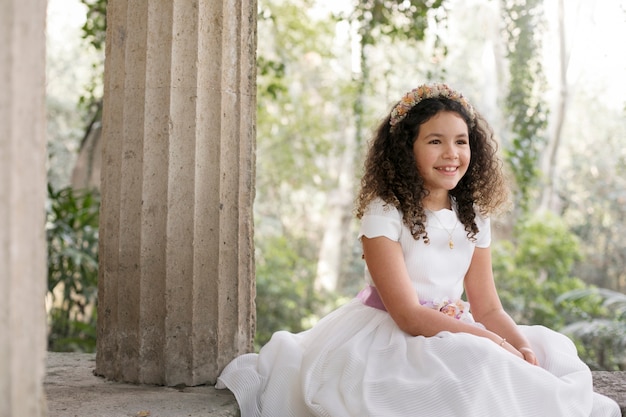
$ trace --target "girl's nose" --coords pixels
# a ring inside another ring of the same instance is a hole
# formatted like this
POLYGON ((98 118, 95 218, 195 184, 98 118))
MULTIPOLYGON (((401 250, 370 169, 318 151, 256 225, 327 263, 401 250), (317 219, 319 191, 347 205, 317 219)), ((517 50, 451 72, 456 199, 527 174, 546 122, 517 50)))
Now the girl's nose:
POLYGON ((447 146, 444 152, 444 158, 449 159, 457 159, 459 154, 457 148, 452 144, 447 146))

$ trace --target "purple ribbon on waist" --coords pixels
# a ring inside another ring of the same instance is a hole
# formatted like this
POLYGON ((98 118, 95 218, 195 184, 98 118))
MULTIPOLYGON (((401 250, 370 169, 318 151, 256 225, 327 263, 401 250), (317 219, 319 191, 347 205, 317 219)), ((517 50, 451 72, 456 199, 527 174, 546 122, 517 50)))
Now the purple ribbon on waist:
MULTIPOLYGON (((459 299, 452 301, 446 298, 441 300, 425 301, 420 301, 420 304, 426 307, 434 309, 456 319, 473 323, 475 322, 469 311, 469 303, 459 299)), ((356 298, 360 300, 364 305, 384 311, 388 311, 387 310, 376 288, 372 285, 368 285, 357 294, 356 298)))
POLYGON ((381 298, 380 297, 378 292, 376 288, 370 285, 368 285, 357 294, 356 298, 360 300, 364 304, 370 307, 372 307, 380 310, 387 311, 381 298))

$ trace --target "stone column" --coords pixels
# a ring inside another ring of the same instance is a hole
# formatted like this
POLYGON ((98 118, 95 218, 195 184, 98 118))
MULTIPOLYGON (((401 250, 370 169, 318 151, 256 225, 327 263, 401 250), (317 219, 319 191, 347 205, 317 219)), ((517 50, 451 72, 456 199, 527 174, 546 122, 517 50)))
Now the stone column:
POLYGON ((46 244, 44 231, 45 217, 46 178, 45 162, 46 158, 45 85, 45 32, 46 0, 2 0, 0 4, 0 416, 45 416, 43 385, 45 369, 46 335, 46 316, 44 302, 46 290, 46 244))
POLYGON ((214 383, 222 368, 235 356, 251 350, 255 319, 252 203, 254 196, 256 1, 252 0, 189 0, 183 1, 109 0, 103 120, 102 204, 100 222, 100 266, 96 373, 114 380, 165 385, 214 383))

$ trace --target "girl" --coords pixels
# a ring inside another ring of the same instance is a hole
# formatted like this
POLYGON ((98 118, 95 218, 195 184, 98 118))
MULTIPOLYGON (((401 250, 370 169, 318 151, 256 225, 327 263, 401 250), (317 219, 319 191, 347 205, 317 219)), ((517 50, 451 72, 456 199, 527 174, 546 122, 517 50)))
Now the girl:
POLYGON ((237 397, 242 417, 325 416, 331 417, 396 416, 586 416, 622 416, 616 402, 593 392, 591 372, 578 357, 573 343, 564 336, 540 326, 518 326, 502 308, 494 283, 491 264, 489 215, 506 201, 501 165, 496 156, 496 144, 489 126, 460 93, 443 84, 422 85, 406 94, 379 127, 367 155, 356 211, 361 223, 360 238, 364 252, 366 287, 351 301, 325 317, 311 329, 298 334, 278 331, 258 354, 245 354, 230 362, 218 380, 218 388, 228 387, 237 397), (460 299, 465 290, 467 301, 460 299))

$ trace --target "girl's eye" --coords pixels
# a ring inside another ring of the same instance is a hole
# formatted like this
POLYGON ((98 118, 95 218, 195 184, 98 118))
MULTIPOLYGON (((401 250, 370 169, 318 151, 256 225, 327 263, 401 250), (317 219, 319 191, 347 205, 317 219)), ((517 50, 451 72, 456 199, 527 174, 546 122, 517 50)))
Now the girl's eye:
POLYGON ((428 142, 431 144, 438 144, 442 142, 438 139, 434 139, 428 142))

